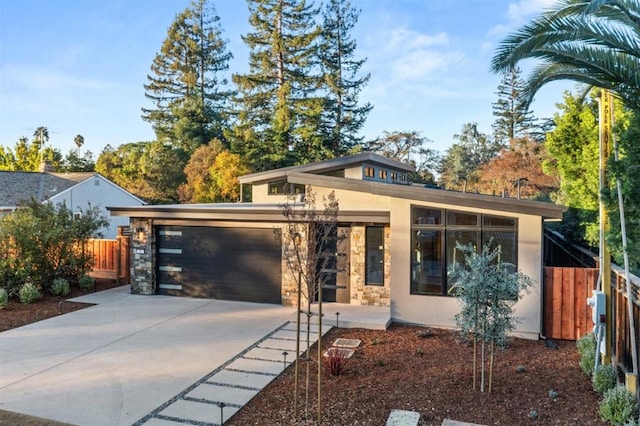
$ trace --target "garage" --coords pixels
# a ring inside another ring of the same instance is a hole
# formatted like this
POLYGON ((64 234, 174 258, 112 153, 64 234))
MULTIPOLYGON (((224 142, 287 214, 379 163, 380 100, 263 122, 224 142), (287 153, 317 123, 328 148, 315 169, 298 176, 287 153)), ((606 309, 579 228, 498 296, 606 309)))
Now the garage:
POLYGON ((282 278, 280 245, 271 228, 249 228, 163 225, 156 227, 157 266, 156 275, 158 294, 277 304, 281 304, 281 282, 282 278))

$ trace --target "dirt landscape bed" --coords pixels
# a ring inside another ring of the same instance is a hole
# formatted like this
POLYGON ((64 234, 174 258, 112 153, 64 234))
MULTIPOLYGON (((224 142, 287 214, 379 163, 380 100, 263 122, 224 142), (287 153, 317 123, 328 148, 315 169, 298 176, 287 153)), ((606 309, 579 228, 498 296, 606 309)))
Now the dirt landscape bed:
POLYGON ((71 288, 70 294, 64 297, 54 296, 48 293, 44 294, 42 299, 30 304, 22 304, 15 298, 11 298, 7 307, 0 309, 0 332, 35 322, 55 316, 85 308, 91 306, 91 304, 72 302, 66 301, 69 299, 91 293, 105 290, 116 287, 120 285, 114 280, 100 279, 95 281, 95 286, 88 289, 81 289, 77 287, 71 288))
MULTIPOLYGON (((333 329, 324 339, 324 345, 330 345, 338 338, 359 339, 363 342, 348 362, 343 375, 335 377, 325 374, 322 383, 322 421, 328 425, 384 425, 392 409, 419 411, 421 425, 441 425, 445 418, 486 425, 602 425, 597 412, 599 398, 588 379, 579 368, 575 341, 548 342, 513 339, 507 351, 498 353, 495 362, 492 394, 472 390, 473 347, 459 343, 455 332, 393 324, 386 332, 358 329, 333 329), (550 391, 558 393, 555 398, 549 396, 550 391)), ((311 364, 309 421, 304 421, 304 388, 301 392, 300 421, 296 423, 293 407, 294 370, 291 366, 227 422, 231 425, 274 425, 317 424, 315 355, 311 364)), ((301 387, 305 387, 304 366, 300 378, 301 387)))

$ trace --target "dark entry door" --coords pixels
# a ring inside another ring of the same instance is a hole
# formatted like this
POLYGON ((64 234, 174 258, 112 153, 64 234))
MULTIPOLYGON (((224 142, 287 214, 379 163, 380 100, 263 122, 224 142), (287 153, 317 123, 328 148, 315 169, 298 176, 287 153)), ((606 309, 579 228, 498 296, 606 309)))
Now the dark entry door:
POLYGON ((230 300, 281 304, 281 260, 280 247, 271 229, 257 228, 238 228, 179 226, 157 226, 157 294, 211 298, 230 300))

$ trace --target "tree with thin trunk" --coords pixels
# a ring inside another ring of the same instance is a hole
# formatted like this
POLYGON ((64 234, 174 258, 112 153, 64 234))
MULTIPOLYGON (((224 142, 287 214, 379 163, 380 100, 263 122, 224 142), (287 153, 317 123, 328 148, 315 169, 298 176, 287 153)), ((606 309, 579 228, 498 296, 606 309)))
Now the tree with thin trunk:
POLYGON ((297 282, 297 327, 294 402, 296 418, 299 412, 299 368, 301 313, 306 314, 306 350, 304 358, 306 362, 306 378, 304 412, 305 418, 309 419, 310 347, 310 325, 312 316, 317 314, 318 320, 318 386, 317 406, 319 418, 321 411, 321 342, 322 332, 321 325, 322 311, 321 288, 330 280, 332 272, 329 267, 336 256, 335 251, 330 250, 333 241, 344 237, 337 234, 337 218, 340 204, 333 191, 322 198, 323 210, 318 210, 316 203, 316 194, 309 184, 305 192, 304 201, 300 202, 298 196, 290 195, 281 207, 285 221, 283 227, 274 229, 277 239, 282 241, 283 253, 288 269, 297 282), (312 304, 318 300, 318 313, 312 313, 312 304), (306 305, 305 311, 301 311, 302 304, 306 305))
POLYGON ((448 278, 451 283, 450 293, 458 297, 461 308, 455 319, 463 339, 472 339, 474 348, 473 371, 473 387, 475 391, 478 360, 478 344, 480 344, 480 391, 484 393, 487 388, 490 394, 492 387, 492 377, 495 351, 496 347, 506 349, 508 333, 514 330, 518 319, 513 314, 513 305, 535 284, 531 278, 514 270, 514 265, 500 261, 501 249, 490 240, 478 254, 471 244, 465 246, 457 243, 456 250, 461 250, 465 255, 465 262, 462 266, 453 262, 448 271, 448 278), (486 352, 489 351, 489 363, 488 388, 486 384, 486 352))

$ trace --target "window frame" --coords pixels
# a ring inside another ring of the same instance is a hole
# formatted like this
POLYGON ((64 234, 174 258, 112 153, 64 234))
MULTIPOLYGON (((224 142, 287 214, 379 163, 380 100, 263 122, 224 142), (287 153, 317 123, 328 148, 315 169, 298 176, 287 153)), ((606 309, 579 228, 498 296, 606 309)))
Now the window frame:
POLYGON ((292 184, 284 180, 278 180, 278 181, 267 182, 267 187, 268 195, 273 196, 283 195, 304 194, 306 190, 305 184, 292 184), (277 188, 276 192, 272 192, 272 188, 277 188), (284 190, 288 185, 289 191, 284 190))
POLYGON ((455 243, 449 236, 453 233, 458 232, 474 234, 477 241, 476 252, 479 252, 487 241, 484 234, 503 232, 513 234, 514 247, 510 253, 514 257, 515 262, 506 262, 513 264, 516 271, 518 266, 518 252, 519 222, 517 217, 472 212, 421 205, 411 205, 410 242, 411 246, 410 251, 411 255, 410 270, 410 295, 429 296, 439 296, 452 297, 449 293, 450 284, 448 280, 447 272, 451 263, 455 260, 451 254, 450 245, 455 243), (442 284, 441 292, 421 292, 417 291, 420 284, 416 279, 416 267, 415 258, 418 241, 416 241, 417 231, 440 231, 440 242, 441 246, 440 253, 442 284), (462 224, 452 221, 456 213, 467 216, 477 215, 477 219, 475 224, 470 223, 462 224), (429 211, 440 212, 440 222, 428 220, 435 215, 429 213, 425 216, 416 216, 421 208, 423 215, 429 211), (485 219, 495 218, 498 225, 486 224, 485 219))

